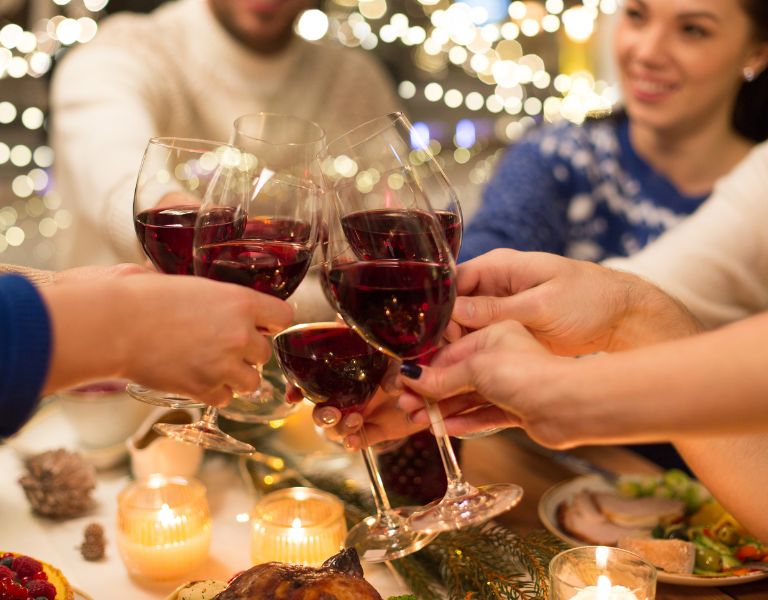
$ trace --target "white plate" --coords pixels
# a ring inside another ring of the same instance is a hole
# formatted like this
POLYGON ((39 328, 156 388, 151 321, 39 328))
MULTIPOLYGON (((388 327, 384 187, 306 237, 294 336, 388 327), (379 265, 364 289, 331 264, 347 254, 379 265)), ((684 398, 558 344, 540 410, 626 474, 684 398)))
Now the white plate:
MULTIPOLYGON (((557 508, 563 502, 569 500, 581 490, 598 491, 614 491, 613 486, 598 475, 590 475, 580 477, 557 484, 543 494, 538 505, 538 515, 544 526, 554 535, 573 547, 587 545, 585 542, 569 535, 560 528, 557 517, 557 508)), ((658 571, 658 582, 671 584, 700 587, 719 587, 745 583, 767 578, 768 573, 760 572, 739 576, 709 577, 694 575, 688 575, 674 574, 658 571)))
POLYGON ((81 590, 77 588, 73 588, 74 596, 74 600, 93 600, 93 598, 92 597, 81 590))

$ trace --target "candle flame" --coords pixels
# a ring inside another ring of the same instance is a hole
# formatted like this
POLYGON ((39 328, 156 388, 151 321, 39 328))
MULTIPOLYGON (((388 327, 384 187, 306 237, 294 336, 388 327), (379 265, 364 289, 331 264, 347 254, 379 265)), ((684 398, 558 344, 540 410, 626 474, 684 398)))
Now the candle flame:
POLYGON ((599 575, 597 582, 597 589, 596 600, 609 600, 611 596, 612 589, 612 585, 611 581, 608 577, 604 575, 599 575))
POLYGON ((174 512, 167 503, 163 503, 158 513, 158 519, 161 524, 165 527, 169 527, 173 525, 176 520, 176 516, 174 512))
POLYGON ((610 553, 610 548, 603 546, 598 546, 595 551, 596 565, 598 569, 606 569, 608 560, 610 553))
POLYGON ((292 522, 292 528, 300 528, 302 527, 302 523, 301 519, 297 517, 298 518, 294 518, 292 522))

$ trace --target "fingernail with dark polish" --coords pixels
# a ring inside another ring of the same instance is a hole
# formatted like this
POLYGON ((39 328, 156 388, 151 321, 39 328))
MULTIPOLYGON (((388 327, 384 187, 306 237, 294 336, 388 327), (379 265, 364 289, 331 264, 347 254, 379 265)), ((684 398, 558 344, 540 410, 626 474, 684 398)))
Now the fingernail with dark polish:
POLYGON ((410 363, 406 362, 400 366, 400 371, 402 375, 411 379, 418 379, 422 372, 422 368, 418 365, 414 363, 410 363))

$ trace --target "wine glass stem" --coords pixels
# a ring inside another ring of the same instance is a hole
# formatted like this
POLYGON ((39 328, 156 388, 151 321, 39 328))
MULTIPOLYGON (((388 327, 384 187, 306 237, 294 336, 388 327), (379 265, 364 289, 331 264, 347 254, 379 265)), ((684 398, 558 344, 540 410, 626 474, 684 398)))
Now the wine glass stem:
POLYGON ((206 408, 199 422, 205 430, 218 430, 217 420, 218 416, 218 409, 210 405, 206 407, 206 408))
POLYGON ((359 433, 362 443, 362 453, 364 461, 369 477, 378 520, 388 529, 392 529, 399 526, 399 519, 396 514, 392 511, 388 496, 384 487, 373 450, 369 444, 365 432, 365 428, 361 426, 359 433))
POLYGON ((430 419, 431 426, 444 467, 447 478, 447 485, 446 498, 455 498, 468 495, 476 491, 465 479, 445 429, 444 421, 439 408, 431 399, 425 399, 425 406, 430 419))

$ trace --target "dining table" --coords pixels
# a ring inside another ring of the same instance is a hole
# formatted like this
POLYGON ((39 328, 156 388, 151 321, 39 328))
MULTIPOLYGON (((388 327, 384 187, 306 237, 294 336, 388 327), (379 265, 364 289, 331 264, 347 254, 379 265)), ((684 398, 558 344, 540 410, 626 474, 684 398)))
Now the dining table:
MULTIPOLYGON (((34 515, 17 481, 24 471, 24 457, 35 451, 61 447, 76 450, 76 442, 67 422, 51 407, 31 421, 16 439, 0 445, 0 551, 10 550, 31 555, 57 566, 79 590, 76 600, 162 600, 182 581, 206 578, 226 579, 251 565, 248 515, 255 501, 253 489, 249 488, 237 461, 218 453, 207 453, 198 477, 206 485, 213 522, 213 533, 209 558, 203 566, 181 579, 168 581, 149 581, 130 576, 122 563, 115 543, 117 495, 132 479, 126 462, 98 471, 94 510, 82 517, 58 521, 34 515), (83 559, 78 550, 86 525, 93 522, 101 523, 107 534, 106 558, 91 563, 83 559)), ((555 485, 574 478, 573 462, 561 457, 575 457, 580 464, 618 474, 652 474, 661 472, 659 468, 632 451, 617 447, 585 447, 562 454, 541 449, 519 434, 500 433, 483 438, 464 440, 461 456, 467 478, 474 484, 510 482, 522 485, 524 497, 517 506, 497 518, 498 522, 521 535, 542 528, 537 507, 544 493, 555 485)), ((721 587, 689 587, 658 583, 656 600, 749 600, 768 599, 767 580, 721 587)), ((408 592, 407 587, 387 565, 366 565, 366 576, 384 597, 408 592)), ((344 474, 360 469, 360 482, 365 481, 362 466, 351 463, 344 474)))

